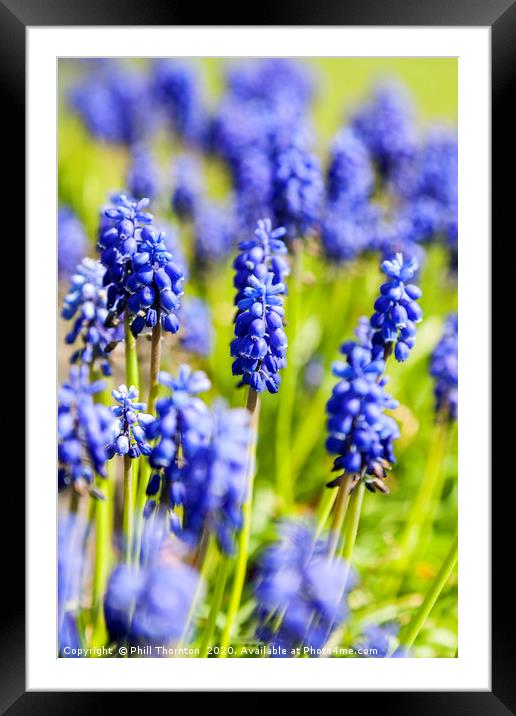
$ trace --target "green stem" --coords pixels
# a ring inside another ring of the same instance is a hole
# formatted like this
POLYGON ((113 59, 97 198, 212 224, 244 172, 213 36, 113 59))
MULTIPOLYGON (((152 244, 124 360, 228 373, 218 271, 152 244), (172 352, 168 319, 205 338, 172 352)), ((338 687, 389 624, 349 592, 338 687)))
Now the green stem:
POLYGON ((345 473, 341 479, 335 503, 331 528, 328 540, 328 558, 333 559, 336 553, 341 536, 342 528, 348 507, 350 495, 350 491, 354 480, 357 479, 355 475, 345 473))
POLYGON ((218 571, 210 608, 208 619, 204 630, 200 648, 199 658, 206 658, 209 647, 212 646, 213 636, 215 631, 217 618, 220 611, 224 595, 229 572, 230 561, 223 555, 218 571))
POLYGON ((443 564, 437 574, 419 609, 400 637, 400 644, 408 649, 411 648, 426 620, 438 599, 456 564, 458 557, 458 534, 457 532, 450 550, 443 564))
POLYGON ((444 422, 437 422, 434 428, 430 443, 432 447, 428 457, 424 474, 416 497, 410 510, 400 543, 400 554, 393 566, 393 577, 390 586, 393 592, 398 593, 402 585, 404 575, 413 558, 422 536, 428 520, 429 509, 436 498, 443 471, 443 461, 447 447, 448 425, 444 422))
POLYGON ((132 478, 132 459, 126 454, 123 459, 124 461, 124 485, 123 508, 123 534, 124 542, 123 546, 124 554, 124 562, 130 565, 131 559, 134 530, 134 506, 132 478))
POLYGON ((125 368, 127 387, 134 386, 138 391, 139 389, 138 358, 136 344, 136 339, 131 332, 130 327, 130 319, 126 310, 124 319, 125 331, 125 368))
POLYGON ((292 276, 289 282, 289 293, 287 302, 288 316, 287 328, 289 345, 289 361, 283 373, 281 390, 278 399, 278 405, 275 442, 275 455, 277 495, 280 502, 279 507, 281 511, 288 511, 293 502, 293 478, 291 452, 291 442, 292 428, 296 391, 298 365, 296 343, 298 337, 300 305, 302 285, 302 273, 303 245, 301 239, 295 239, 292 244, 293 262, 292 276))
POLYGON ((348 563, 351 561, 353 551, 357 536, 365 490, 365 484, 362 479, 352 492, 350 499, 348 513, 346 519, 346 523, 344 540, 341 555, 348 563))
MULTIPOLYGON (((116 473, 114 460, 109 460, 107 464, 107 474, 106 479, 96 476, 97 485, 105 495, 105 500, 95 500, 95 511, 96 534, 95 547, 95 560, 92 589, 93 619, 94 625, 92 637, 92 646, 99 646, 103 644, 107 636, 102 605, 102 601, 106 590, 111 560, 111 547, 114 493, 116 473)), ((102 391, 95 396, 98 401, 107 406, 111 405, 111 391, 106 384, 102 391)), ((92 382, 100 378, 97 372, 92 370, 92 382)))
POLYGON ((221 640, 219 657, 226 658, 232 634, 233 627, 240 605, 247 567, 251 526, 253 491, 253 486, 256 467, 256 453, 258 433, 259 411, 260 403, 258 394, 249 387, 246 407, 250 414, 251 440, 249 447, 247 474, 248 493, 243 506, 243 525, 238 538, 238 545, 234 579, 231 592, 226 621, 221 640))
POLYGON ((204 595, 204 585, 208 582, 213 566, 213 562, 217 552, 216 542, 214 538, 210 537, 205 549, 196 589, 190 605, 189 611, 181 637, 178 643, 180 646, 186 644, 189 638, 192 622, 199 605, 200 601, 204 595))
POLYGON ((316 541, 319 538, 325 527, 327 521, 335 502, 338 490, 332 489, 325 487, 325 489, 317 511, 317 521, 315 537, 316 541))
POLYGON ((149 390, 147 405, 147 412, 151 414, 154 412, 155 403, 159 387, 159 375, 161 356, 161 324, 159 322, 153 327, 152 332, 150 367, 149 390))
MULTIPOLYGON (((143 512, 147 498, 146 491, 151 472, 151 468, 148 459, 141 459, 140 461, 137 484, 135 487, 136 492, 135 499, 135 527, 133 549, 133 557, 136 564, 138 561, 143 529, 143 512)), ((152 330, 152 338, 150 363, 149 386, 147 405, 147 413, 153 414, 159 387, 159 374, 161 359, 161 327, 159 323, 152 330)))

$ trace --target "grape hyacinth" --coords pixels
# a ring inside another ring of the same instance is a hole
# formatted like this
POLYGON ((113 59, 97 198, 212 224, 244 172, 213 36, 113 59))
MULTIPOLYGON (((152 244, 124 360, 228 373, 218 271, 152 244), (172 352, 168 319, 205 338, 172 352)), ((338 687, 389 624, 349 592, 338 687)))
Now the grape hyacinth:
POLYGON ((338 133, 333 142, 330 153, 330 159, 327 174, 327 191, 329 200, 333 205, 345 199, 349 205, 353 206, 369 199, 374 188, 374 170, 368 150, 357 134, 351 128, 345 128, 338 133))
POLYGON ((108 407, 94 402, 93 395, 104 388, 101 381, 89 383, 89 367, 85 365, 71 367, 69 381, 63 384, 58 394, 58 457, 59 461, 58 480, 61 487, 72 484, 77 491, 81 492, 88 488, 92 495, 97 496, 92 485, 95 473, 106 478, 105 462, 107 458, 106 445, 112 440, 114 429, 114 419, 108 407))
POLYGON ((199 206, 195 217, 194 224, 195 251, 198 259, 202 265, 207 266, 213 263, 219 263, 227 259, 233 248, 235 241, 235 223, 231 207, 212 202, 205 201, 199 206))
MULTIPOLYGON (((161 499, 166 506, 171 500, 171 485, 177 477, 178 471, 184 462, 202 445, 208 444, 212 426, 212 420, 208 407, 197 395, 210 389, 210 382, 205 373, 201 371, 194 371, 187 365, 180 365, 177 379, 164 372, 160 372, 160 383, 171 391, 171 395, 157 400, 156 405, 157 418, 145 427, 148 439, 156 441, 149 457, 150 465, 155 471, 151 477, 147 489, 148 502, 146 508, 146 514, 151 514, 156 506, 156 499, 161 489, 167 489, 161 499)), ((171 518, 173 528, 177 527, 176 515, 172 513, 171 518)))
POLYGON ((413 241, 429 241, 440 235, 444 238, 450 251, 451 267, 455 269, 458 234, 458 146, 456 133, 444 128, 433 128, 418 148, 416 155, 411 160, 402 164, 393 179, 393 187, 404 204, 400 210, 411 228, 413 241))
POLYGON ((108 314, 107 307, 106 290, 103 286, 103 281, 105 270, 99 261, 86 257, 77 267, 71 278, 69 290, 65 297, 62 312, 62 317, 67 320, 75 319, 72 329, 66 336, 65 340, 67 344, 74 344, 80 335, 83 345, 74 352, 70 359, 70 363, 86 363, 94 369, 99 362, 102 373, 106 376, 112 374, 109 359, 109 353, 122 338, 119 327, 105 328, 105 322, 108 314))
MULTIPOLYGON (((367 488, 371 491, 387 491, 383 482, 386 475, 386 471, 395 460, 392 443, 400 434, 395 420, 384 413, 385 409, 394 409, 397 404, 384 390, 386 380, 383 376, 385 365, 382 359, 374 359, 370 348, 351 342, 342 344, 341 351, 346 357, 346 362, 336 362, 333 367, 333 372, 340 380, 333 389, 332 394, 326 406, 328 416, 327 427, 329 435, 326 442, 327 451, 331 454, 336 454, 333 470, 363 477, 367 488)), ((341 477, 327 484, 330 488, 340 484, 341 477)))
POLYGON ((278 371, 286 365, 287 340, 283 328, 284 309, 282 296, 286 293, 285 281, 290 269, 286 260, 287 248, 283 240, 287 230, 280 226, 273 230, 269 219, 259 220, 253 238, 239 243, 240 253, 233 263, 235 270, 234 285, 237 290, 235 301, 238 308, 235 324, 235 338, 231 345, 231 354, 233 358, 233 375, 243 375, 242 382, 261 393, 266 388, 271 392, 278 392, 280 380, 278 371))
POLYGON ((214 339, 214 333, 210 308, 202 299, 196 298, 192 298, 183 302, 178 315, 181 323, 182 328, 179 334, 179 339, 181 347, 185 350, 191 353, 206 357, 210 355, 212 350, 214 339))
POLYGON ((286 227, 288 235, 291 239, 302 237, 317 230, 320 225, 324 188, 320 163, 317 157, 307 151, 301 143, 294 140, 289 146, 280 149, 275 156, 273 164, 273 198, 272 203, 277 223, 286 227))
POLYGON ((153 221, 153 216, 144 210, 149 205, 149 200, 145 198, 138 201, 134 201, 122 194, 112 198, 113 204, 105 210, 101 220, 97 247, 100 253, 100 259, 106 270, 103 283, 108 287, 108 308, 116 307, 119 315, 125 307, 125 300, 124 284, 129 268, 130 260, 137 250, 137 241, 142 228, 153 221))
POLYGON ((299 109, 305 108, 313 97, 315 87, 314 76, 307 66, 293 60, 281 58, 266 58, 258 61, 249 61, 234 67, 230 67, 227 77, 227 84, 231 94, 245 101, 253 100, 269 104, 273 106, 282 103, 287 103, 299 109))
POLYGON ((272 213, 273 182, 273 168, 269 154, 259 147, 252 146, 238 155, 234 162, 233 171, 236 199, 237 211, 238 216, 241 220, 244 230, 254 226, 261 217, 272 213))
POLYGON ((131 159, 131 163, 128 171, 126 183, 131 196, 137 199, 141 199, 145 197, 152 199, 157 195, 159 188, 159 169, 149 149, 144 145, 138 145, 132 149, 131 159))
POLYGON ((325 254, 329 259, 340 262, 350 261, 369 250, 374 249, 373 245, 377 220, 376 214, 371 204, 365 203, 353 207, 347 204, 343 199, 336 205, 327 205, 321 229, 321 240, 325 254))
POLYGON ((184 634, 199 581, 199 574, 190 566, 177 562, 171 563, 155 563, 137 570, 132 566, 120 565, 114 569, 110 577, 104 604, 104 610, 107 628, 111 639, 117 642, 126 642, 133 645, 141 644, 146 646, 159 647, 178 642, 184 634))
POLYGON ((373 352, 374 357, 388 358, 394 346, 395 359, 403 363, 409 356, 410 350, 415 346, 416 324, 422 320, 422 310, 417 301, 422 295, 421 289, 413 284, 408 283, 414 276, 418 269, 418 261, 414 258, 405 261, 402 253, 398 253, 390 260, 384 261, 381 266, 382 270, 387 276, 389 280, 383 284, 380 289, 381 295, 374 304, 375 312, 371 318, 371 324, 375 331, 372 338, 373 352))
POLYGON ((174 507, 179 506, 183 508, 182 528, 176 530, 177 534, 189 544, 198 545, 204 532, 215 533, 221 551, 231 554, 234 550, 234 536, 241 528, 243 523, 242 506, 247 495, 247 484, 248 450, 250 442, 249 415, 247 411, 242 409, 229 410, 222 404, 217 404, 213 410, 211 435, 208 443, 200 445, 190 453, 189 458, 172 483, 171 492, 174 507))
POLYGON ((155 62, 153 70, 152 89, 154 96, 163 109, 173 129, 181 139, 192 144, 202 144, 204 140, 206 121, 200 78, 195 66, 189 63, 166 59, 161 59, 155 62))
POLYGON ((84 538, 85 526, 77 515, 68 515, 59 517, 58 526, 57 570, 58 628, 58 642, 60 656, 67 656, 74 650, 80 647, 80 639, 77 621, 77 614, 79 607, 81 591, 81 581, 83 576, 85 557, 82 549, 84 538))
POLYGON ((196 215, 204 194, 204 187, 201 164, 195 157, 187 155, 183 155, 177 158, 174 168, 174 183, 171 201, 173 210, 182 221, 192 221, 196 215))
POLYGON ((58 269, 59 275, 69 276, 74 272, 75 268, 87 251, 87 246, 88 242, 85 230, 81 222, 69 208, 65 206, 60 206, 58 212, 58 269))
POLYGON ((146 326, 152 328, 159 324, 166 332, 176 333, 180 325, 174 312, 179 308, 182 289, 183 272, 168 250, 166 235, 150 226, 154 217, 143 210, 148 204, 148 198, 135 202, 122 195, 117 198, 116 205, 105 211, 106 220, 100 232, 99 243, 102 263, 107 267, 104 283, 108 286, 108 308, 118 315, 127 309, 132 317, 131 328, 133 335, 137 336, 146 326))
POLYGON ((138 392, 134 386, 128 387, 122 384, 117 390, 113 390, 112 394, 118 405, 111 408, 114 417, 118 418, 118 429, 113 439, 106 447, 108 457, 112 458, 115 454, 132 458, 138 458, 140 454, 149 455, 151 451, 150 445, 146 442, 145 428, 154 418, 144 412, 146 407, 145 403, 137 402, 138 392))
POLYGON ((144 227, 141 232, 141 239, 137 251, 132 258, 132 272, 126 283, 126 290, 130 294, 127 300, 127 308, 135 317, 131 324, 131 332, 136 336, 146 327, 153 328, 160 323, 165 332, 175 333, 179 330, 179 324, 176 313, 180 305, 180 298, 183 294, 183 271, 173 260, 172 254, 167 250, 166 236, 150 227, 144 227))
POLYGON ((435 400, 435 407, 437 415, 444 415, 448 420, 453 421, 457 419, 458 401, 458 318, 457 314, 451 314, 445 324, 442 336, 431 357, 430 373, 435 380, 434 390, 435 400))
POLYGON ((69 97, 70 104, 77 113, 90 133, 95 137, 106 142, 120 144, 131 145, 146 138, 154 129, 156 124, 153 118, 153 113, 149 111, 151 98, 147 79, 142 73, 132 70, 115 61, 105 62, 100 72, 92 72, 87 75, 82 83, 74 88, 69 97))
POLYGON ((261 280, 271 271, 274 275, 273 283, 284 283, 289 274, 290 270, 286 257, 288 250, 283 239, 287 230, 283 227, 272 228, 271 219, 262 219, 257 222, 253 238, 241 241, 238 246, 240 252, 232 264, 235 270, 234 283, 237 293, 235 300, 236 305, 244 296, 244 291, 248 284, 249 277, 252 275, 261 280))
POLYGON ((412 105, 403 87, 395 84, 382 84, 376 87, 371 98, 355 115, 352 119, 352 127, 368 149, 382 178, 387 179, 394 173, 399 165, 414 155, 416 148, 416 137, 412 105))
POLYGON ((417 149, 415 156, 405 163, 401 165, 393 180, 396 190, 401 197, 408 199, 423 197, 432 199, 442 206, 455 205, 458 200, 458 145, 456 133, 446 129, 435 127, 427 135, 417 149))
POLYGON ((243 291, 243 297, 237 302, 238 312, 235 323, 235 338, 231 344, 231 356, 235 359, 232 367, 233 375, 242 375, 242 385, 248 385, 258 394, 266 389, 272 393, 278 392, 281 380, 278 371, 286 366, 287 337, 283 329, 283 297, 285 289, 284 283, 274 283, 275 275, 271 270, 261 281, 252 273, 248 279, 248 285, 243 291))
MULTIPOLYGON (((457 284, 458 216, 458 148, 456 127, 428 123, 396 80, 360 90, 361 79, 386 63, 324 62, 277 58, 207 62, 193 58, 67 59, 61 77, 60 199, 58 227, 58 254, 61 342, 58 405, 58 527, 57 640, 59 657, 340 658, 458 657, 456 634, 458 347, 457 284), (358 104, 333 114, 324 93, 350 79, 358 104), (90 237, 96 191, 112 177, 114 185, 97 215, 98 227, 90 237), (420 288, 439 285, 426 300, 420 288), (452 531, 455 538, 443 560, 443 550, 452 531)), ((439 69, 444 122, 456 115, 454 66, 439 69)), ((422 67, 408 79, 415 98, 433 71, 422 67)))
POLYGON ((312 531, 306 525, 289 522, 280 526, 280 540, 266 550, 260 563, 255 593, 259 623, 257 638, 275 648, 274 656, 291 657, 295 649, 301 649, 303 654, 317 656, 317 650, 322 649, 334 631, 343 624, 347 614, 346 601, 347 595, 356 581, 347 564, 340 558, 329 560, 327 556, 327 543, 325 539, 317 539, 312 531))

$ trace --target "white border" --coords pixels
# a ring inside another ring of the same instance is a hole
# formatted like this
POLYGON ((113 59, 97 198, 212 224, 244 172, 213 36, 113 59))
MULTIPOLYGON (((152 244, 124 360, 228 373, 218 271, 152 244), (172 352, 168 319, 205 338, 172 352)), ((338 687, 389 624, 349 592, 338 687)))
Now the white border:
POLYGON ((489 385, 490 157, 490 28, 277 28, 76 27, 72 28, 27 28, 28 108, 27 120, 28 162, 28 441, 27 686, 28 690, 235 689, 472 690, 490 689, 490 445, 489 385), (61 56, 170 56, 459 56, 459 227, 460 382, 459 463, 460 545, 459 576, 459 659, 360 660, 356 659, 271 660, 267 659, 55 659, 55 523, 55 394, 56 337, 55 333, 56 137, 56 57, 61 56))

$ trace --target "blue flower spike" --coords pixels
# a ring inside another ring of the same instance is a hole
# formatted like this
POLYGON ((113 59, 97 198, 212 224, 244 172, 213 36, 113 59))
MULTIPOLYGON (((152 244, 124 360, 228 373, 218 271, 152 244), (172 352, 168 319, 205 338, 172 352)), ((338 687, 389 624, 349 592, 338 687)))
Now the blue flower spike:
MULTIPOLYGON (((326 446, 329 453, 338 455, 334 461, 334 471, 342 471, 362 477, 369 490, 387 492, 384 482, 388 469, 395 460, 392 442, 400 436, 396 421, 384 412, 394 408, 398 405, 386 392, 384 388, 386 380, 383 376, 385 365, 383 360, 373 358, 372 348, 352 342, 342 344, 341 351, 345 356, 346 362, 336 362, 333 367, 333 373, 341 379, 335 386, 326 407, 328 417, 327 424, 328 435, 326 446)), ((329 488, 340 484, 341 476, 328 484, 329 488)), ((358 333, 362 336, 362 325, 358 333)))
POLYGON ((111 409, 114 417, 118 419, 118 431, 114 438, 107 446, 107 452, 110 459, 114 454, 136 458, 142 455, 150 455, 151 449, 146 439, 145 427, 154 419, 144 412, 146 407, 145 403, 137 402, 138 392, 134 385, 129 388, 122 384, 117 390, 113 390, 112 394, 118 405, 111 409))
POLYGON ((165 234, 154 227, 152 215, 144 211, 150 201, 146 198, 136 202, 122 195, 114 199, 114 205, 105 211, 105 217, 99 236, 98 247, 101 252, 101 260, 106 269, 104 283, 107 287, 107 305, 111 312, 107 321, 127 310, 131 317, 130 330, 136 337, 146 328, 153 328, 159 324, 165 332, 176 333, 179 328, 179 322, 176 315, 183 292, 183 270, 174 260, 168 249, 169 243, 165 234))
POLYGON ((301 654, 316 658, 334 631, 345 622, 347 615, 347 595, 356 583, 356 577, 351 569, 341 557, 328 561, 326 539, 317 537, 306 524, 285 521, 280 527, 280 539, 267 549, 261 559, 255 590, 259 623, 257 637, 268 644, 273 657, 290 657, 301 654))
POLYGON ((442 336, 431 357, 430 372, 435 381, 434 386, 435 408, 438 419, 446 419, 454 422, 457 418, 458 404, 458 314, 451 314, 445 323, 442 336))
POLYGON ((382 270, 387 276, 389 280, 382 285, 380 291, 381 295, 374 304, 375 312, 371 318, 371 325, 375 330, 372 339, 374 357, 386 358, 391 354, 393 349, 396 360, 402 362, 406 360, 415 344, 416 330, 416 324, 422 320, 423 314, 421 307, 417 302, 422 294, 421 288, 409 282, 418 271, 418 261, 413 257, 405 260, 402 253, 398 253, 390 260, 384 261, 381 266, 382 270))
POLYGON ((111 351, 122 338, 121 327, 106 327, 105 323, 108 315, 106 290, 103 285, 105 270, 99 261, 89 258, 84 258, 71 277, 69 290, 64 299, 62 317, 67 320, 75 319, 72 328, 65 338, 66 344, 73 345, 80 338, 82 345, 71 355, 70 363, 85 363, 94 368, 99 365, 103 374, 107 376, 111 374, 109 355, 111 351))
POLYGON ((93 485, 95 474, 106 478, 107 445, 113 438, 115 429, 114 418, 108 407, 94 402, 93 395, 103 389, 104 385, 101 380, 90 384, 88 365, 72 366, 68 382, 64 383, 60 389, 58 397, 58 483, 61 488, 72 484, 77 493, 88 491, 94 496, 98 496, 93 485))
POLYGON ((286 232, 283 228, 272 229, 270 221, 266 220, 258 223, 254 239, 240 243, 241 253, 234 262, 236 270, 234 282, 237 292, 236 301, 238 310, 235 322, 235 338, 231 344, 231 355, 234 359, 232 368, 233 374, 242 376, 242 385, 248 385, 258 393, 267 390, 272 393, 278 392, 280 384, 279 370, 285 367, 288 340, 284 330, 284 313, 283 298, 286 293, 286 287, 282 280, 288 275, 288 265, 284 258, 286 247, 282 239, 286 232))

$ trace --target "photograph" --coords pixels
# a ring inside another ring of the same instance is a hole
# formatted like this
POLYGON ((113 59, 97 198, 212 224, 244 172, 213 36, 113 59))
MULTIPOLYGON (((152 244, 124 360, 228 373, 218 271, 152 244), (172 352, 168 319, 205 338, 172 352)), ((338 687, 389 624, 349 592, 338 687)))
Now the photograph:
POLYGON ((57 405, 57 484, 54 488, 57 517, 57 603, 56 658, 321 659, 455 659, 459 658, 458 580, 458 154, 458 57, 66 57, 57 58, 57 405))

